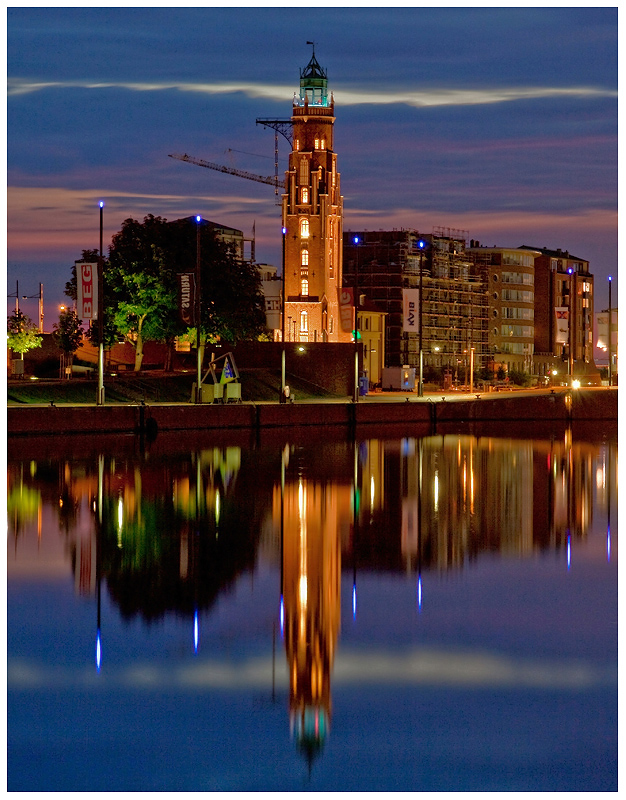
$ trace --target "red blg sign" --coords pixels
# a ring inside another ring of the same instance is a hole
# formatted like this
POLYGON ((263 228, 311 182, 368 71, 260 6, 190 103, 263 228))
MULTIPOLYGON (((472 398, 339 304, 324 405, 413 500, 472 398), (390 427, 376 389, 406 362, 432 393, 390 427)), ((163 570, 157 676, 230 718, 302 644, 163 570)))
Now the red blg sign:
POLYGON ((98 304, 98 294, 97 263, 90 263, 76 262, 77 290, 77 314, 80 319, 94 320, 97 319, 98 304))

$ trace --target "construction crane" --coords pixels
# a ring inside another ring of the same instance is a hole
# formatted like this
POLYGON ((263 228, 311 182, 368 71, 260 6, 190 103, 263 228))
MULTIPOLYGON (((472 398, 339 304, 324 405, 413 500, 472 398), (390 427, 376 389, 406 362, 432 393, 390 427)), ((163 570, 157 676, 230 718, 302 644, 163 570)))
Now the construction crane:
MULTIPOLYGON (((278 136, 279 132, 292 146, 292 120, 282 120, 266 118, 258 118, 256 123, 273 129, 275 134, 275 176, 262 176, 232 167, 229 167, 190 156, 186 154, 169 154, 170 157, 224 173, 233 175, 266 184, 274 186, 276 195, 278 195, 278 188, 283 184, 278 177, 278 136)), ((233 152, 244 152, 242 151, 229 151, 233 152)))
POLYGON ((169 154, 169 157, 190 163, 220 172, 233 175, 266 184, 274 186, 277 194, 278 187, 282 185, 279 181, 277 176, 262 176, 242 170, 222 165, 212 162, 190 156, 186 154, 169 154))

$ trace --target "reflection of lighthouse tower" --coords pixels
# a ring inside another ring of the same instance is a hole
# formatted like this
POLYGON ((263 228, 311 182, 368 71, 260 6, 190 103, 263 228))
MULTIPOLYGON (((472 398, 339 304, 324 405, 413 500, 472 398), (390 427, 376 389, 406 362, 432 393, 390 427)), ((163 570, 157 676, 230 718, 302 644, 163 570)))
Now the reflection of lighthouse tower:
POLYGON ((310 760, 322 747, 329 727, 331 706, 330 679, 339 627, 340 603, 340 552, 337 492, 315 483, 301 481, 296 485, 287 486, 285 492, 285 504, 283 554, 283 576, 285 615, 285 643, 289 667, 290 691, 290 721, 299 746, 310 760))
POLYGON ((299 96, 294 97, 292 118, 293 132, 293 146, 286 175, 286 191, 283 197, 283 224, 287 231, 285 239, 285 336, 287 341, 351 341, 351 334, 342 331, 339 322, 337 289, 342 286, 342 225, 343 209, 336 155, 333 148, 334 100, 328 98, 326 71, 318 64, 314 52, 310 62, 301 72, 299 96))

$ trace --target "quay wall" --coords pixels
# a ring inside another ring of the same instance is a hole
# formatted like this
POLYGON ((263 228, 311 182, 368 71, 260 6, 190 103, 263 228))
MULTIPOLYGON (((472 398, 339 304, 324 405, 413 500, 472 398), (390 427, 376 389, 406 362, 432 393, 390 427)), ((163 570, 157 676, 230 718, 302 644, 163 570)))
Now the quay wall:
POLYGON ((359 403, 343 402, 324 403, 195 405, 177 404, 80 406, 8 406, 7 411, 7 431, 9 436, 85 433, 154 433, 161 431, 264 429, 269 428, 341 425, 349 427, 394 424, 418 424, 436 428, 443 425, 470 422, 524 422, 616 420, 618 413, 618 390, 589 389, 571 392, 527 394, 466 399, 392 402, 367 400, 359 403))

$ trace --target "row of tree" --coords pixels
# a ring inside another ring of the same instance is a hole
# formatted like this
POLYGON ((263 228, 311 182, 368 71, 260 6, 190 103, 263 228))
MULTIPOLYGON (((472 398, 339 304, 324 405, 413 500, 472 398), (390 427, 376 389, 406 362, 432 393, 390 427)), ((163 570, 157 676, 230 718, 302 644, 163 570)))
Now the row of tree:
MULTIPOLYGON (((234 246, 223 241, 209 223, 190 218, 169 222, 161 217, 149 215, 141 222, 130 218, 125 220, 120 231, 113 236, 108 256, 103 261, 103 344, 107 349, 120 340, 129 342, 135 350, 135 370, 141 369, 144 341, 149 340, 168 344, 168 367, 177 336, 196 342, 196 330, 188 327, 181 321, 178 311, 178 273, 195 271, 199 251, 201 292, 201 342, 249 340, 268 338, 259 271, 253 264, 242 260, 234 246)), ((8 320, 8 347, 21 354, 41 345, 41 338, 31 319, 17 310, 8 320)), ((63 310, 54 329, 54 336, 60 350, 66 355, 76 353, 85 331, 74 310, 63 310)), ((65 294, 77 302, 77 276, 74 264, 71 280, 66 283, 65 294)), ((98 262, 98 250, 82 250, 82 261, 98 262)), ((99 326, 93 323, 87 333, 92 344, 98 344, 99 326)))

